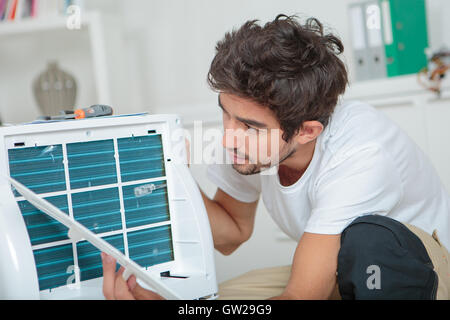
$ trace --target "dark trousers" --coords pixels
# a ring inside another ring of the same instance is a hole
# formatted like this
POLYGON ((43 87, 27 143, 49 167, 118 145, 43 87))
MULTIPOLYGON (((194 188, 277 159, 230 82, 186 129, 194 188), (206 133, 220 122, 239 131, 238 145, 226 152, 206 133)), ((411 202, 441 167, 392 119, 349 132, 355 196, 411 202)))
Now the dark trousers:
POLYGON ((338 257, 338 264, 337 277, 340 295, 344 299, 436 299, 436 294, 438 283, 438 277, 434 271, 432 262, 421 240, 402 223, 387 217, 375 215, 368 215, 356 219, 341 233, 341 247, 338 257))

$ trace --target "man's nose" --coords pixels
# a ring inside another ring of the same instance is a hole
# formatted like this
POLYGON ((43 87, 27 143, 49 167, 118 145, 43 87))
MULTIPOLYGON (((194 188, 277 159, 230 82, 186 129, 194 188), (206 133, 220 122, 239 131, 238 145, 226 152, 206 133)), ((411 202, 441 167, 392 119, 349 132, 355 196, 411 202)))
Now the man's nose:
POLYGON ((233 150, 240 149, 245 143, 245 134, 244 130, 239 128, 237 129, 230 127, 224 129, 224 133, 222 141, 222 144, 225 149, 229 149, 233 150))

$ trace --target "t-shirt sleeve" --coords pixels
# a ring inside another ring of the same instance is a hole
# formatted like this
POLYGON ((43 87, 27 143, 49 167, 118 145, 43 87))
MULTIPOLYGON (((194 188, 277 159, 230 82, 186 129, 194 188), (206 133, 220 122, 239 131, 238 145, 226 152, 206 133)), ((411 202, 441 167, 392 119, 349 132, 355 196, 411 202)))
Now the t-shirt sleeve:
POLYGON ((387 215, 396 205, 402 197, 402 185, 400 176, 392 158, 378 146, 371 146, 359 150, 336 161, 317 179, 314 187, 312 212, 304 232, 324 234, 340 234, 356 217, 372 214, 387 215))
POLYGON ((230 164, 212 164, 208 166, 207 172, 208 178, 227 194, 239 201, 249 203, 254 202, 259 199, 261 191, 260 176, 259 174, 249 175, 242 175, 235 171, 230 164))

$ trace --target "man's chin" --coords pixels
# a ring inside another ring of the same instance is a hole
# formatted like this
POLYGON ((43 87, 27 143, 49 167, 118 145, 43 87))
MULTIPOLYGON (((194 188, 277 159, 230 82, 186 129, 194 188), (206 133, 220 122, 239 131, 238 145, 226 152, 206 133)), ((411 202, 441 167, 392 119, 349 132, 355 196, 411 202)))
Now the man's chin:
POLYGON ((243 175, 251 175, 260 173, 264 170, 270 169, 271 165, 269 164, 270 165, 252 164, 238 164, 234 163, 236 164, 232 164, 232 167, 239 173, 243 175))
POLYGON ((243 175, 251 175, 259 173, 261 170, 261 169, 258 165, 254 164, 232 164, 233 169, 234 169, 239 173, 243 175))

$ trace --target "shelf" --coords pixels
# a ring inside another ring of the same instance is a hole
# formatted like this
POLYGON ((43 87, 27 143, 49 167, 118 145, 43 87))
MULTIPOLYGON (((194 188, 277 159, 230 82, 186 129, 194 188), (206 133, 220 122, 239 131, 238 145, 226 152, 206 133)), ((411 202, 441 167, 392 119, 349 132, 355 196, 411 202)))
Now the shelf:
MULTIPOLYGON (((0 22, 0 37, 5 36, 27 34, 45 31, 60 30, 73 31, 68 29, 66 25, 68 16, 48 16, 46 17, 28 18, 24 18, 20 20, 0 22)), ((96 20, 98 16, 98 12, 92 12, 88 13, 81 14, 81 28, 85 27, 92 23, 92 21, 96 20)))
POLYGON ((0 67, 2 71, 0 78, 0 117, 3 122, 12 123, 19 123, 29 121, 40 115, 30 84, 34 78, 50 60, 56 60, 76 77, 80 89, 77 95, 77 105, 91 105, 97 103, 115 106, 112 102, 110 87, 114 78, 110 76, 110 66, 114 66, 113 61, 107 53, 107 45, 116 48, 119 44, 111 43, 117 39, 110 36, 109 41, 105 39, 106 19, 104 15, 95 11, 81 14, 81 30, 72 30, 66 27, 68 16, 48 16, 12 21, 0 22, 0 57, 0 67), (22 112, 16 112, 19 107, 22 112))
MULTIPOLYGON (((435 94, 427 90, 419 84, 416 73, 411 75, 401 76, 356 82, 350 84, 345 94, 346 99, 382 99, 392 97, 417 95, 424 94, 433 96, 435 94)), ((450 76, 448 76, 442 81, 441 89, 443 93, 450 90, 450 76)))

